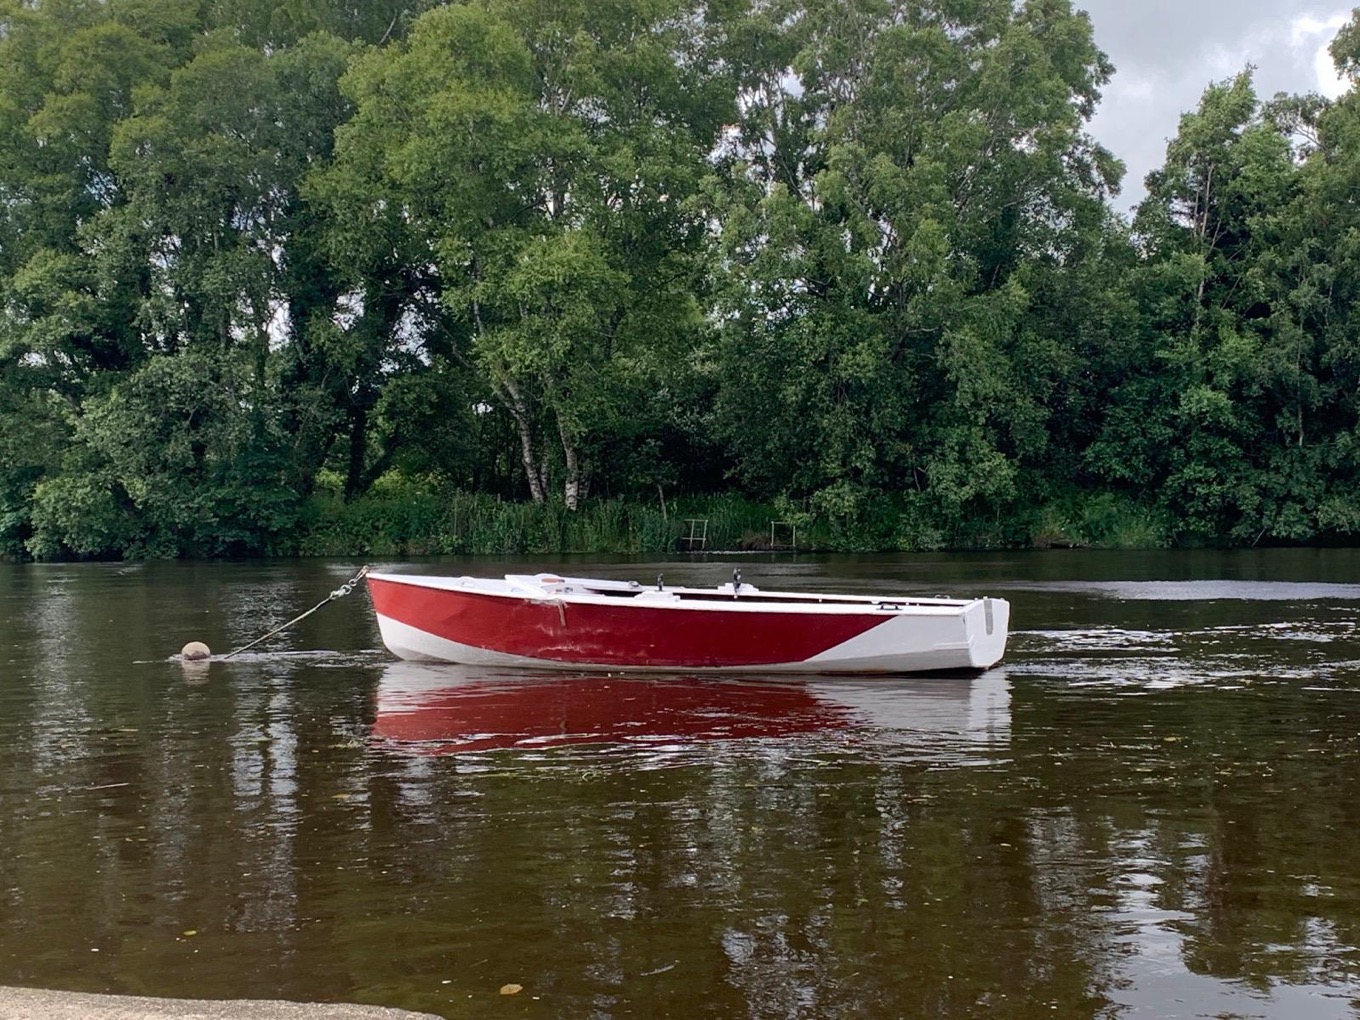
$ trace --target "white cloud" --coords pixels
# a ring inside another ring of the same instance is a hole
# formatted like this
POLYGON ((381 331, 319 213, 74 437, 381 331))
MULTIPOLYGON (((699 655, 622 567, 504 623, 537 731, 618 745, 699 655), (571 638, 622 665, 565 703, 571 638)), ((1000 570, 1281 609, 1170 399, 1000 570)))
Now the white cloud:
POLYGON ((1296 47, 1304 46, 1313 44, 1318 36, 1326 36, 1329 40, 1348 20, 1346 13, 1339 13, 1325 19, 1321 19, 1309 14, 1296 17, 1291 24, 1291 44, 1296 47))
POLYGON ((1318 49, 1315 55, 1314 64, 1317 81, 1317 90, 1323 95, 1331 99, 1336 99, 1346 92, 1350 88, 1350 83, 1338 73, 1329 50, 1328 44, 1323 44, 1318 49))
POLYGON ((1109 54, 1118 70, 1105 91, 1092 126, 1093 133, 1128 165, 1121 205, 1125 210, 1142 198, 1144 174, 1164 162, 1166 142, 1176 134, 1180 115, 1197 107, 1205 87, 1253 65, 1257 95, 1267 99, 1278 92, 1297 93, 1316 91, 1335 98, 1350 86, 1338 79, 1327 49, 1337 30, 1348 22, 1356 0, 1078 0, 1075 5, 1089 11, 1097 44, 1109 54))
POLYGON ((1337 72, 1329 50, 1330 40, 1349 19, 1347 14, 1339 13, 1325 19, 1304 15, 1293 20, 1291 27, 1291 44, 1294 48, 1311 50, 1317 91, 1329 98, 1335 99, 1348 90, 1350 84, 1337 72))

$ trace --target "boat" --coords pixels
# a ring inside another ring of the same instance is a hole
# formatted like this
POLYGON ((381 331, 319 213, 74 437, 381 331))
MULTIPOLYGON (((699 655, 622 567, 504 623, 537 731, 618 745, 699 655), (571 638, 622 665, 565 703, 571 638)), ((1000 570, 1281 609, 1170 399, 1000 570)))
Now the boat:
POLYGON ((655 585, 543 573, 487 578, 368 573, 369 589, 384 645, 400 659, 536 669, 579 668, 607 670, 886 674, 984 671, 1003 659, 1007 636, 1010 603, 994 597, 962 599, 766 591, 742 581, 739 569, 731 581, 711 588, 669 586, 659 577, 655 585))

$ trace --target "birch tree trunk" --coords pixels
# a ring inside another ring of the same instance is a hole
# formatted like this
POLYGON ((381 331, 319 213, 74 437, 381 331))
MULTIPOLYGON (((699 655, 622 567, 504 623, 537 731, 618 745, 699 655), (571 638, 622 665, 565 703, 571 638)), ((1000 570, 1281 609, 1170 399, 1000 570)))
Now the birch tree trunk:
POLYGON ((535 447, 531 416, 522 392, 513 380, 505 380, 497 387, 503 403, 515 422, 520 442, 521 461, 524 468, 532 499, 535 504, 544 504, 547 499, 547 471, 535 447))
POLYGON ((558 428, 565 461, 564 499, 567 509, 573 511, 578 510, 584 494, 584 487, 578 449, 559 417, 558 428))

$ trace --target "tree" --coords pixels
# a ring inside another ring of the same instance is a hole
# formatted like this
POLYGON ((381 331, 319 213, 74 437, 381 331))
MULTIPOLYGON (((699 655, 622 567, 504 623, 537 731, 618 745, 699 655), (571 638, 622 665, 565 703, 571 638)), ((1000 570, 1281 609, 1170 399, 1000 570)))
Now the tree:
POLYGON ((917 490, 951 521, 1015 497, 1019 466, 1043 461, 1056 376, 1073 370, 1072 338, 1053 335, 1031 294, 1052 287, 1051 278, 1099 255, 1111 221, 1102 201, 1116 185, 1121 168, 1082 129, 1112 68, 1092 42, 1089 21, 1064 2, 994 0, 913 4, 860 0, 851 4, 770 4, 750 27, 752 73, 745 83, 739 129, 724 154, 728 180, 716 203, 729 284, 723 307, 719 423, 741 463, 742 476, 765 491, 809 495, 825 510, 850 515, 874 492, 917 490))
POLYGON ((266 404, 279 394, 294 441, 294 486, 304 493, 338 435, 348 437, 348 490, 356 494, 369 484, 369 416, 381 392, 381 375, 373 357, 355 352, 335 323, 344 317, 344 292, 330 271, 323 252, 324 221, 300 191, 307 172, 329 160, 334 130, 349 113, 337 86, 350 54, 350 46, 334 36, 313 35, 291 48, 268 55, 221 38, 173 76, 167 88, 145 92, 135 116, 119 126, 113 160, 131 193, 120 236, 132 240, 151 277, 141 311, 153 344, 167 354, 194 346, 233 351, 251 368, 249 400, 266 404))
POLYGON ((395 252, 404 273, 401 307, 411 310, 425 358, 446 355, 475 368, 516 426, 525 481, 534 501, 546 500, 556 459, 567 506, 576 508, 588 487, 592 456, 633 402, 669 370, 683 366, 702 324, 695 296, 696 258, 704 227, 690 203, 706 169, 705 158, 728 111, 702 49, 701 7, 667 0, 644 4, 571 4, 551 9, 511 0, 483 5, 449 5, 418 18, 405 45, 368 53, 344 79, 357 114, 339 133, 337 166, 318 183, 346 224, 337 243, 339 264, 357 281, 395 252))
MULTIPOLYGON (((261 504, 297 499, 307 491, 340 426, 366 454, 366 411, 374 404, 365 363, 339 364, 313 335, 337 317, 343 294, 328 278, 315 217, 298 191, 304 173, 329 157, 335 126, 349 114, 336 85, 351 53, 347 42, 316 33, 286 48, 254 49, 203 22, 201 8, 162 0, 118 0, 99 5, 57 3, 3 7, 5 71, 0 72, 0 151, 8 200, 0 209, 5 314, 0 325, 0 380, 23 389, 3 404, 44 411, 69 448, 63 456, 45 454, 19 474, 29 491, 9 497, 34 508, 35 541, 52 552, 53 487, 41 488, 54 463, 71 490, 92 495, 83 504, 130 514, 131 529, 102 531, 141 548, 170 548, 156 538, 162 526, 103 423, 135 421, 168 441, 131 407, 168 377, 228 389, 234 400, 203 418, 236 460, 230 470, 181 470, 182 498, 242 515, 220 529, 254 533, 252 549, 266 544, 248 507, 223 495, 226 488, 255 486, 261 504), (159 362, 190 357, 178 367, 159 362)), ((69 547, 90 554, 111 552, 98 537, 69 547)), ((177 453, 147 449, 144 456, 176 465, 177 453)))
POLYGON ((138 88, 164 80, 188 48, 192 16, 186 5, 155 0, 125 0, 97 6, 64 1, 40 5, 0 2, 0 446, 5 452, 0 491, 0 541, 10 553, 29 540, 34 493, 41 480, 61 470, 62 453, 84 398, 140 363, 144 355, 136 327, 137 272, 123 272, 100 241, 101 222, 126 200, 109 162, 109 144, 116 122, 130 112, 138 88))
POLYGON ((1164 437, 1149 450, 1152 469, 1145 479, 1193 540, 1307 540, 1326 528, 1322 507, 1331 503, 1338 463, 1331 439, 1335 423, 1327 368, 1332 255, 1315 235, 1318 208, 1309 197, 1297 147, 1308 145, 1284 113, 1315 115, 1318 104, 1278 101, 1269 111, 1257 100, 1249 71, 1208 88, 1197 111, 1183 116, 1179 135, 1168 145, 1166 165, 1148 177, 1149 194, 1134 220, 1146 252, 1138 286, 1152 341, 1147 370, 1116 395, 1116 403, 1133 400, 1132 412, 1118 416, 1125 428, 1106 437, 1107 451, 1127 451, 1139 434, 1164 437))
POLYGON ((101 396, 90 399, 74 426, 75 443, 60 476, 42 481, 36 489, 32 551, 48 557, 65 550, 79 555, 186 556, 259 554, 279 550, 279 536, 287 536, 296 520, 297 504, 285 482, 284 437, 256 417, 241 414, 242 392, 248 388, 246 374, 230 356, 192 350, 173 357, 156 357, 101 396))

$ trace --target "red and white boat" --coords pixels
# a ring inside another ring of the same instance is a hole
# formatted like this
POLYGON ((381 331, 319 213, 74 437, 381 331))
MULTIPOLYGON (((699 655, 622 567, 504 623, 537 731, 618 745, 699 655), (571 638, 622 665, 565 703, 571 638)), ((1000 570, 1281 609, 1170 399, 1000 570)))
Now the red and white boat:
POLYGON ((369 573, 368 582, 383 642, 398 658, 489 666, 801 673, 903 673, 986 670, 1002 659, 1007 639, 1009 603, 1000 598, 959 599, 873 596, 763 591, 739 579, 710 589, 548 575, 508 575, 497 579, 369 573))

